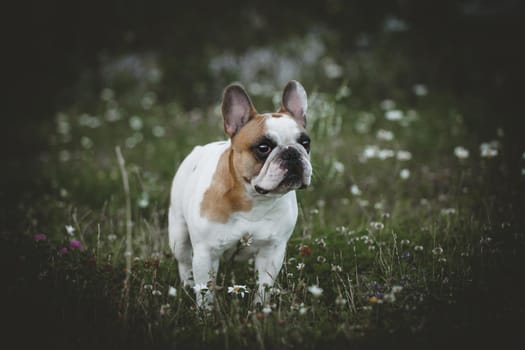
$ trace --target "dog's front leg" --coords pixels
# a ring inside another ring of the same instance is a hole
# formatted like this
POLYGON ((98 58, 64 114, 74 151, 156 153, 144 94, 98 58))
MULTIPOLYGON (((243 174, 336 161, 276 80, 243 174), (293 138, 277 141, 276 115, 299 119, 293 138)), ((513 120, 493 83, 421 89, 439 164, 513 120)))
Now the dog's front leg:
POLYGON ((195 287, 196 298, 198 306, 210 309, 213 303, 213 291, 215 279, 219 263, 219 258, 214 254, 210 248, 203 244, 193 246, 193 255, 192 264, 195 287))
POLYGON ((253 304, 264 304, 269 302, 269 298, 266 294, 266 288, 272 287, 282 266, 286 249, 286 242, 282 242, 284 243, 272 244, 260 249, 255 259, 255 265, 258 276, 258 291, 254 298, 253 304))

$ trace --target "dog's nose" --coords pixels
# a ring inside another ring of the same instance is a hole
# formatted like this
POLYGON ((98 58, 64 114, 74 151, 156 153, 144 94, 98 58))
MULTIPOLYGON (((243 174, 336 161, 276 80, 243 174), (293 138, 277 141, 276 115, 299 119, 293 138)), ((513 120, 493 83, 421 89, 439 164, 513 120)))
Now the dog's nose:
POLYGON ((295 148, 287 146, 289 147, 284 148, 286 149, 282 152, 281 157, 282 159, 287 161, 291 160, 298 159, 300 158, 300 154, 295 148))

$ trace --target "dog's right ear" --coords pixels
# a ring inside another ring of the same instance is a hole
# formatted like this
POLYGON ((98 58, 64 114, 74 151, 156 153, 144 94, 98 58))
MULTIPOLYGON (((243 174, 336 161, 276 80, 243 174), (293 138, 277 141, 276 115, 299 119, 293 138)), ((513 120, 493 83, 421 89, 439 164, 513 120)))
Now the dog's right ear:
POLYGON ((225 88, 222 101, 222 113, 224 121, 224 129, 227 135, 231 138, 257 113, 248 95, 240 84, 231 84, 225 88))

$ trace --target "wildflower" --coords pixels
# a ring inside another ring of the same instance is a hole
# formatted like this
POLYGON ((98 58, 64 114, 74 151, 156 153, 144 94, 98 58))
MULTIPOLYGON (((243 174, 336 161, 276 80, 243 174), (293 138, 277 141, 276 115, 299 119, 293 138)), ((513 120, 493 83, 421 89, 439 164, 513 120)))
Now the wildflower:
POLYGON ((441 210, 441 215, 446 215, 444 216, 449 215, 456 214, 456 209, 454 208, 445 208, 441 210))
POLYGON ((413 158, 411 152, 402 150, 398 150, 396 155, 397 159, 401 161, 407 161, 413 158))
POLYGON ((398 285, 395 285, 393 286, 391 291, 394 293, 398 293, 402 291, 403 289, 403 287, 398 285))
POLYGON ((235 286, 228 287, 228 293, 234 295, 240 295, 243 299, 245 295, 246 294, 250 292, 247 289, 246 285, 233 285, 235 286))
POLYGON ((414 247, 414 250, 417 252, 423 251, 424 249, 424 247, 420 245, 418 245, 414 247))
POLYGON ((336 228, 336 232, 343 233, 345 233, 347 229, 345 226, 337 226, 336 228))
POLYGON ((245 234, 240 238, 240 242, 242 247, 249 247, 253 242, 253 237, 249 234, 245 234))
POLYGON ((403 245, 408 245, 410 244, 410 240, 406 239, 404 239, 400 241, 400 244, 403 245))
POLYGON ((382 160, 384 160, 388 158, 391 158, 395 156, 395 152, 393 150, 387 149, 380 149, 378 153, 378 158, 382 160))
POLYGON ((403 169, 400 171, 400 175, 401 179, 405 180, 409 178, 410 176, 410 170, 408 169, 403 169))
POLYGON ((343 71, 342 67, 333 61, 332 59, 328 58, 323 61, 323 68, 326 76, 331 79, 339 78, 343 73, 343 71))
POLYGON ((469 151, 463 147, 461 146, 456 146, 454 150, 454 154, 457 158, 461 159, 465 159, 469 157, 469 151))
POLYGON ((482 143, 480 146, 480 153, 481 157, 488 158, 492 158, 498 155, 498 143, 495 141, 493 141, 489 143, 482 143))
POLYGON ((275 287, 271 287, 269 290, 269 293, 272 295, 277 295, 281 294, 281 290, 279 288, 275 287))
POLYGON ((358 199, 357 201, 358 205, 362 207, 366 207, 369 206, 369 201, 367 200, 362 199, 358 199))
POLYGON ((159 290, 153 290, 152 293, 152 295, 157 296, 161 296, 162 294, 163 293, 159 290))
POLYGON ((311 248, 307 245, 301 245, 299 249, 299 251, 300 255, 304 257, 305 256, 311 256, 312 252, 311 248))
POLYGON ((149 205, 149 194, 146 192, 142 192, 140 196, 137 201, 137 204, 139 208, 147 208, 149 205))
POLYGON ((143 287, 143 289, 147 290, 151 290, 153 289, 153 285, 151 284, 144 284, 143 287))
POLYGON ((443 249, 440 247, 435 247, 432 251, 433 254, 436 255, 441 255, 443 253, 443 249))
POLYGON ((380 107, 384 110, 388 111, 389 110, 393 110, 391 109, 395 108, 395 103, 393 100, 389 99, 386 99, 381 102, 380 107))
POLYGON ((75 228, 71 225, 66 225, 65 228, 68 235, 72 236, 74 234, 75 230, 75 228))
POLYGON ((59 255, 63 255, 68 253, 68 248, 66 247, 61 247, 63 248, 59 248, 57 252, 58 252, 59 255))
POLYGON ((323 289, 316 285, 313 285, 308 287, 308 291, 315 297, 317 298, 321 296, 323 292, 323 289))
POLYGON ((176 287, 175 289, 173 286, 169 286, 168 295, 174 297, 176 297, 177 293, 176 287))
POLYGON ((117 236, 114 234, 109 234, 108 237, 107 237, 110 242, 114 241, 115 239, 116 241, 117 236))
POLYGON ((114 95, 115 95, 113 90, 109 88, 105 88, 101 91, 100 98, 104 101, 109 101, 113 99, 114 99, 114 95))
POLYGON ((446 263, 446 261, 447 261, 445 257, 440 257, 438 260, 439 263, 446 263))
POLYGON ((141 101, 141 105, 145 110, 149 110, 155 104, 157 97, 155 93, 153 92, 148 92, 142 97, 141 101))
POLYGON ((374 146, 366 146, 364 150, 362 155, 365 160, 368 159, 377 157, 378 153, 379 153, 379 149, 377 146, 373 145, 374 146))
POLYGON ((47 236, 46 235, 42 233, 37 233, 39 234, 35 234, 33 237, 35 241, 43 241, 47 240, 47 236))
POLYGON ((161 315, 165 315, 168 314, 170 308, 170 304, 164 304, 162 305, 161 305, 160 309, 160 313, 161 315))
POLYGON ((403 112, 399 110, 389 110, 385 112, 385 117, 387 120, 394 121, 398 121, 402 119, 403 117, 403 112))
POLYGON ((381 129, 379 130, 378 130, 376 135, 377 139, 385 141, 390 141, 394 139, 394 135, 392 131, 381 129))
POLYGON ((157 125, 152 128, 152 133, 155 137, 159 138, 164 136, 165 134, 165 128, 163 126, 157 125))
POLYGON ((368 300, 370 303, 375 304, 379 302, 379 298, 378 298, 374 295, 372 296, 370 296, 368 300))
POLYGON ((327 262, 326 261, 326 258, 322 256, 318 256, 317 258, 317 262, 322 264, 323 263, 327 262))
POLYGON ((92 148, 93 144, 93 142, 90 138, 86 136, 82 136, 80 140, 81 145, 86 149, 88 149, 92 148))
POLYGON ((373 240, 370 236, 366 235, 362 235, 364 236, 361 236, 361 240, 364 241, 362 242, 368 245, 369 244, 373 244, 373 240))
POLYGON ((134 115, 136 116, 132 116, 129 120, 129 124, 131 128, 132 129, 137 131, 142 129, 143 125, 143 122, 141 117, 134 115))
POLYGON ((81 242, 77 240, 73 239, 71 240, 70 241, 70 247, 73 248, 80 250, 83 250, 83 246, 81 242))
POLYGON ((417 96, 424 96, 428 94, 428 90, 426 86, 423 84, 415 84, 412 88, 413 93, 417 96))
POLYGON ((396 298, 395 293, 386 293, 383 298, 384 301, 387 302, 392 303, 396 301, 396 298))
POLYGON ((362 193, 358 186, 354 184, 355 185, 352 185, 350 190, 352 194, 356 196, 360 196, 362 193))
POLYGON ((307 307, 304 306, 304 303, 301 303, 299 309, 299 314, 301 315, 305 315, 307 311, 307 307))
POLYGON ((296 267, 297 269, 297 270, 301 271, 305 268, 305 264, 303 263, 298 263, 296 267))
POLYGON ((326 243, 324 239, 325 238, 317 238, 316 237, 315 242, 319 247, 324 248, 326 247, 326 243))
POLYGON ((334 161, 333 165, 332 165, 335 172, 338 173, 343 173, 344 171, 344 164, 338 161, 334 161))
POLYGON ((336 305, 338 305, 342 306, 346 304, 347 300, 340 295, 339 294, 335 300, 336 305))
MULTIPOLYGON (((375 230, 382 230, 384 228, 384 224, 380 222, 370 222, 370 226, 375 230)), ((367 237, 368 239, 368 236, 367 237)))
POLYGON ((337 265, 331 264, 331 271, 334 272, 342 272, 342 267, 339 265, 337 265))
POLYGON ((269 306, 265 306, 262 310, 263 314, 266 316, 268 316, 272 311, 271 307, 269 306))

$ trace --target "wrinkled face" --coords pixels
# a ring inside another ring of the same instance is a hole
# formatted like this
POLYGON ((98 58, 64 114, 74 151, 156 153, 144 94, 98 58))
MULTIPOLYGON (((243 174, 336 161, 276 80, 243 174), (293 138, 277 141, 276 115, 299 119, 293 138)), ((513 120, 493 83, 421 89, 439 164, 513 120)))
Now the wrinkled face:
POLYGON ((238 176, 242 178, 249 193, 263 195, 280 195, 293 190, 304 188, 310 184, 312 170, 309 158, 310 140, 304 128, 288 115, 283 113, 270 113, 266 114, 260 114, 251 119, 238 133, 232 140, 232 147, 234 151, 233 164, 238 176))

